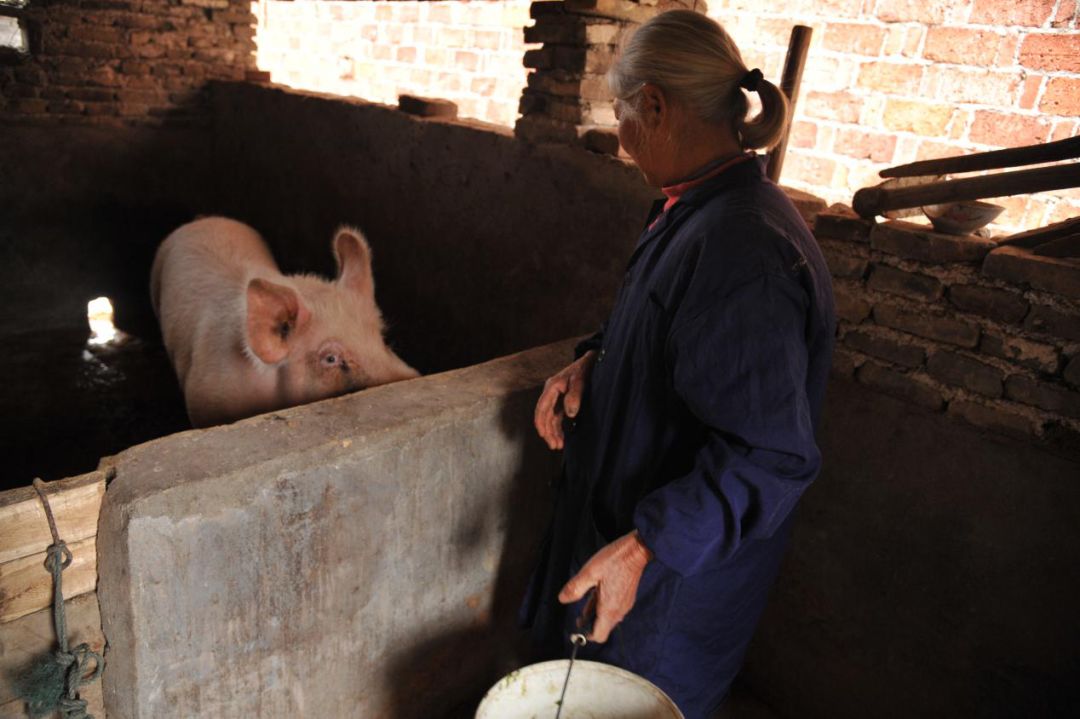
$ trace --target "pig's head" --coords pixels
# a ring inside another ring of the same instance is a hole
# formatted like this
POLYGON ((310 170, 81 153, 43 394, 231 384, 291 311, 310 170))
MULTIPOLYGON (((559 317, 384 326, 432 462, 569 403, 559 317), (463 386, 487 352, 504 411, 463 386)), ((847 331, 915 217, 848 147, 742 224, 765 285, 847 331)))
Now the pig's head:
POLYGON ((259 278, 250 279, 247 288, 247 341, 250 354, 277 374, 277 392, 282 405, 292 406, 372 386, 417 377, 418 373, 402 361, 384 342, 382 316, 375 302, 370 249, 359 230, 342 226, 335 234, 333 246, 338 268, 338 278, 332 282, 313 276, 289 276, 280 282, 259 278))

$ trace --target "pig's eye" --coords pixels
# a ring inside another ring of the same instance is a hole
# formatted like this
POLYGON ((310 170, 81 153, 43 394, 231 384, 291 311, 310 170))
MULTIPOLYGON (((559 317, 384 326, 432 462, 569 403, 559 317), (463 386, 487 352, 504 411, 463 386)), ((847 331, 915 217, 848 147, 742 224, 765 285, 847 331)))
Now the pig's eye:
POLYGON ((335 366, 339 363, 339 359, 337 355, 331 354, 326 354, 323 359, 323 364, 326 366, 331 367, 335 366))
POLYGON ((287 322, 282 322, 278 328, 278 333, 282 340, 287 339, 290 333, 291 329, 291 325, 287 322))

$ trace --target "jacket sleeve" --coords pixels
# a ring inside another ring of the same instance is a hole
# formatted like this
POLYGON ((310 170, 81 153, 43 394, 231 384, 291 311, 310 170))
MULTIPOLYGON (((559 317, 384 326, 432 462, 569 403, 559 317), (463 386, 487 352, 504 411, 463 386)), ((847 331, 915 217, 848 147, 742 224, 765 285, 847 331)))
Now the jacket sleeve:
POLYGON ((704 426, 704 441, 697 451, 691 471, 644 496, 635 508, 634 522, 640 536, 659 561, 686 576, 731 557, 747 539, 768 537, 781 525, 821 466, 806 389, 808 357, 805 336, 808 296, 795 279, 766 273, 747 281, 725 295, 697 306, 705 308, 681 322, 677 316, 668 337, 667 362, 674 391, 689 410, 704 426))
POLYGON ((575 360, 580 358, 590 350, 599 350, 602 346, 606 325, 605 321, 597 332, 581 341, 575 346, 574 353, 575 360))

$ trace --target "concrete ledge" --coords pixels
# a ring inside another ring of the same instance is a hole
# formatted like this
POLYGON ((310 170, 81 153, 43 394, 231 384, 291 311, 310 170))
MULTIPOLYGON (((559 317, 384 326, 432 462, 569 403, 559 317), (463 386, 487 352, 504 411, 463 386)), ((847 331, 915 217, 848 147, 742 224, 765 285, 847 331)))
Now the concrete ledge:
POLYGON ((110 718, 216 716, 431 716, 477 698, 514 660, 513 615, 548 513, 547 486, 558 470, 558 461, 531 431, 532 408, 540 383, 570 359, 572 342, 562 342, 476 366, 263 416, 216 429, 183 433, 134 448, 110 460, 117 475, 106 494, 99 531, 101 620, 110 645, 104 691, 110 718))

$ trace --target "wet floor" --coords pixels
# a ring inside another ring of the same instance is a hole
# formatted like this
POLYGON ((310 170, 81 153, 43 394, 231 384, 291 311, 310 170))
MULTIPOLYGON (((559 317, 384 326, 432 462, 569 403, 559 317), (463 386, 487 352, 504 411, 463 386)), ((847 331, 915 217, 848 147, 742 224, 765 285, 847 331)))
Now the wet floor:
POLYGON ((48 481, 91 471, 98 466, 99 459, 145 441, 190 428, 175 376, 160 341, 128 337, 103 345, 87 344, 88 330, 56 330, 8 335, 0 339, 4 348, 0 355, 0 377, 5 389, 0 394, 0 432, 3 462, 0 490, 28 485, 36 475, 48 481))

